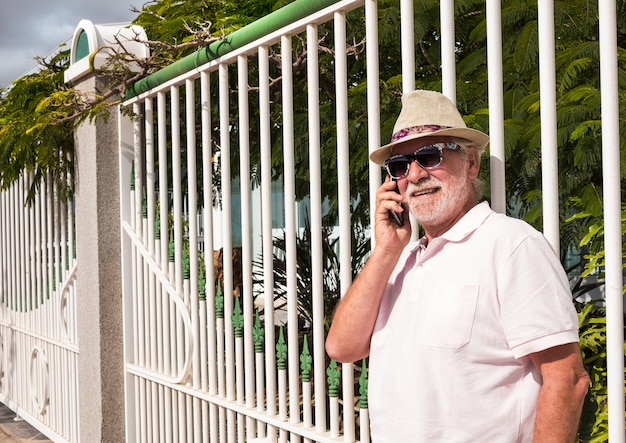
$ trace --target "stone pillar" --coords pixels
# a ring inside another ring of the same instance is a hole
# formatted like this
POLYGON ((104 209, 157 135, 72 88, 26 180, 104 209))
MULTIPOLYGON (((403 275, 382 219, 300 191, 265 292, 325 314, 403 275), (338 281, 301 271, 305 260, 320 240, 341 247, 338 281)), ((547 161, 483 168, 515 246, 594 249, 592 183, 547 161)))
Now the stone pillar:
MULTIPOLYGON (((121 277, 121 254, 120 231, 118 114, 116 108, 112 108, 110 117, 106 123, 100 119, 92 124, 87 121, 80 126, 76 133, 75 161, 76 181, 76 250, 78 267, 77 286, 78 342, 79 348, 78 371, 80 442, 125 442, 123 323, 121 277)), ((102 86, 100 81, 95 75, 89 75, 76 82, 74 86, 84 91, 93 91, 102 86)))

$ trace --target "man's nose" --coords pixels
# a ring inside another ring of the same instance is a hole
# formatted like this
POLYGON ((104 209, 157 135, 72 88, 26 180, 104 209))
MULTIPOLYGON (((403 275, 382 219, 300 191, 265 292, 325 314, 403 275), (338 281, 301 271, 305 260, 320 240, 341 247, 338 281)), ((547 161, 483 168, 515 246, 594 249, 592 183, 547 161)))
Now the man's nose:
POLYGON ((423 178, 428 177, 430 174, 428 170, 419 165, 418 161, 412 161, 409 165, 409 169, 407 175, 407 179, 412 182, 416 182, 423 178))

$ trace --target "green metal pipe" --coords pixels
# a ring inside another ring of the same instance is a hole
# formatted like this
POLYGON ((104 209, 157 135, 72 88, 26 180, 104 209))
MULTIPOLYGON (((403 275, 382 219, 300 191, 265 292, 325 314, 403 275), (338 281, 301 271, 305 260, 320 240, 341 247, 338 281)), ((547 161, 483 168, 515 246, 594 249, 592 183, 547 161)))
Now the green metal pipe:
POLYGON ((307 16, 315 13, 339 1, 340 0, 297 0, 285 6, 232 33, 224 39, 217 41, 138 81, 125 91, 125 98, 129 99, 156 87, 165 82, 190 71, 200 66, 254 41, 307 16))

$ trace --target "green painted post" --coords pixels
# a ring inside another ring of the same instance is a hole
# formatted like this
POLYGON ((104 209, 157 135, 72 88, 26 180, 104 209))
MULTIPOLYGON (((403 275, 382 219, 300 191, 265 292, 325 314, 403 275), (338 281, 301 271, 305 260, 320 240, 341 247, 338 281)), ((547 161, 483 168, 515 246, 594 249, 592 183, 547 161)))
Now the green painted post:
POLYGON ((206 301, 206 280, 203 268, 201 267, 200 266, 198 273, 198 296, 200 301, 206 301))
POLYGON ((339 369, 336 361, 331 359, 330 363, 326 371, 327 374, 328 390, 329 397, 334 398, 338 397, 341 373, 339 369))
POLYGON ((367 366, 366 359, 362 359, 362 369, 361 374, 359 378, 359 390, 360 396, 359 401, 359 405, 361 409, 368 409, 368 381, 367 366))
POLYGON ((189 253, 187 248, 183 248, 182 265, 182 276, 184 280, 189 280, 190 278, 190 260, 189 253))
POLYGON ((302 373, 302 382, 311 382, 312 359, 308 347, 308 342, 307 337, 305 334, 303 345, 303 349, 300 356, 300 365, 302 373))
POLYGON ((224 317, 224 298, 223 294, 220 280, 218 278, 217 283, 217 289, 215 299, 216 318, 223 319, 224 317))
POLYGON ((154 225, 155 231, 155 240, 160 240, 161 236, 160 212, 156 208, 155 211, 155 227, 154 225))
POLYGON ((168 254, 168 262, 170 263, 174 263, 175 261, 175 249, 174 232, 172 228, 170 231, 169 245, 168 254))
POLYGON ((133 161, 131 165, 130 182, 130 191, 134 191, 135 189, 135 166, 133 161))
POLYGON ((253 329, 253 339, 255 346, 255 353, 264 353, 264 328, 262 328, 259 316, 259 313, 257 309, 255 316, 255 321, 253 329))
POLYGON ((242 311, 239 300, 239 296, 235 299, 235 303, 233 313, 231 316, 231 320, 233 325, 234 331, 234 336, 237 338, 242 338, 243 336, 244 317, 242 311))
POLYGON ((145 188, 144 187, 142 194, 142 215, 143 219, 147 219, 148 217, 147 198, 147 196, 145 188))
POLYGON ((276 346, 277 368, 280 370, 286 370, 287 350, 287 345, 284 338, 283 326, 280 326, 279 331, 279 337, 278 342, 276 346))

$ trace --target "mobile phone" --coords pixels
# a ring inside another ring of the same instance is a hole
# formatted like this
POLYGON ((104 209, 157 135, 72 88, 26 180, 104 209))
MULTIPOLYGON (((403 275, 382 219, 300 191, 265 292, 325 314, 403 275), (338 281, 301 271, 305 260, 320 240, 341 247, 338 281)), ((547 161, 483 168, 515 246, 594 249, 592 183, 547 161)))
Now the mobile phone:
MULTIPOLYGON (((390 210, 389 213, 390 216, 399 226, 403 226, 404 220, 403 213, 396 212, 390 210)), ((395 183, 395 189, 394 189, 396 193, 400 194, 400 192, 398 188, 398 185, 396 180, 392 178, 391 180, 395 183)))

